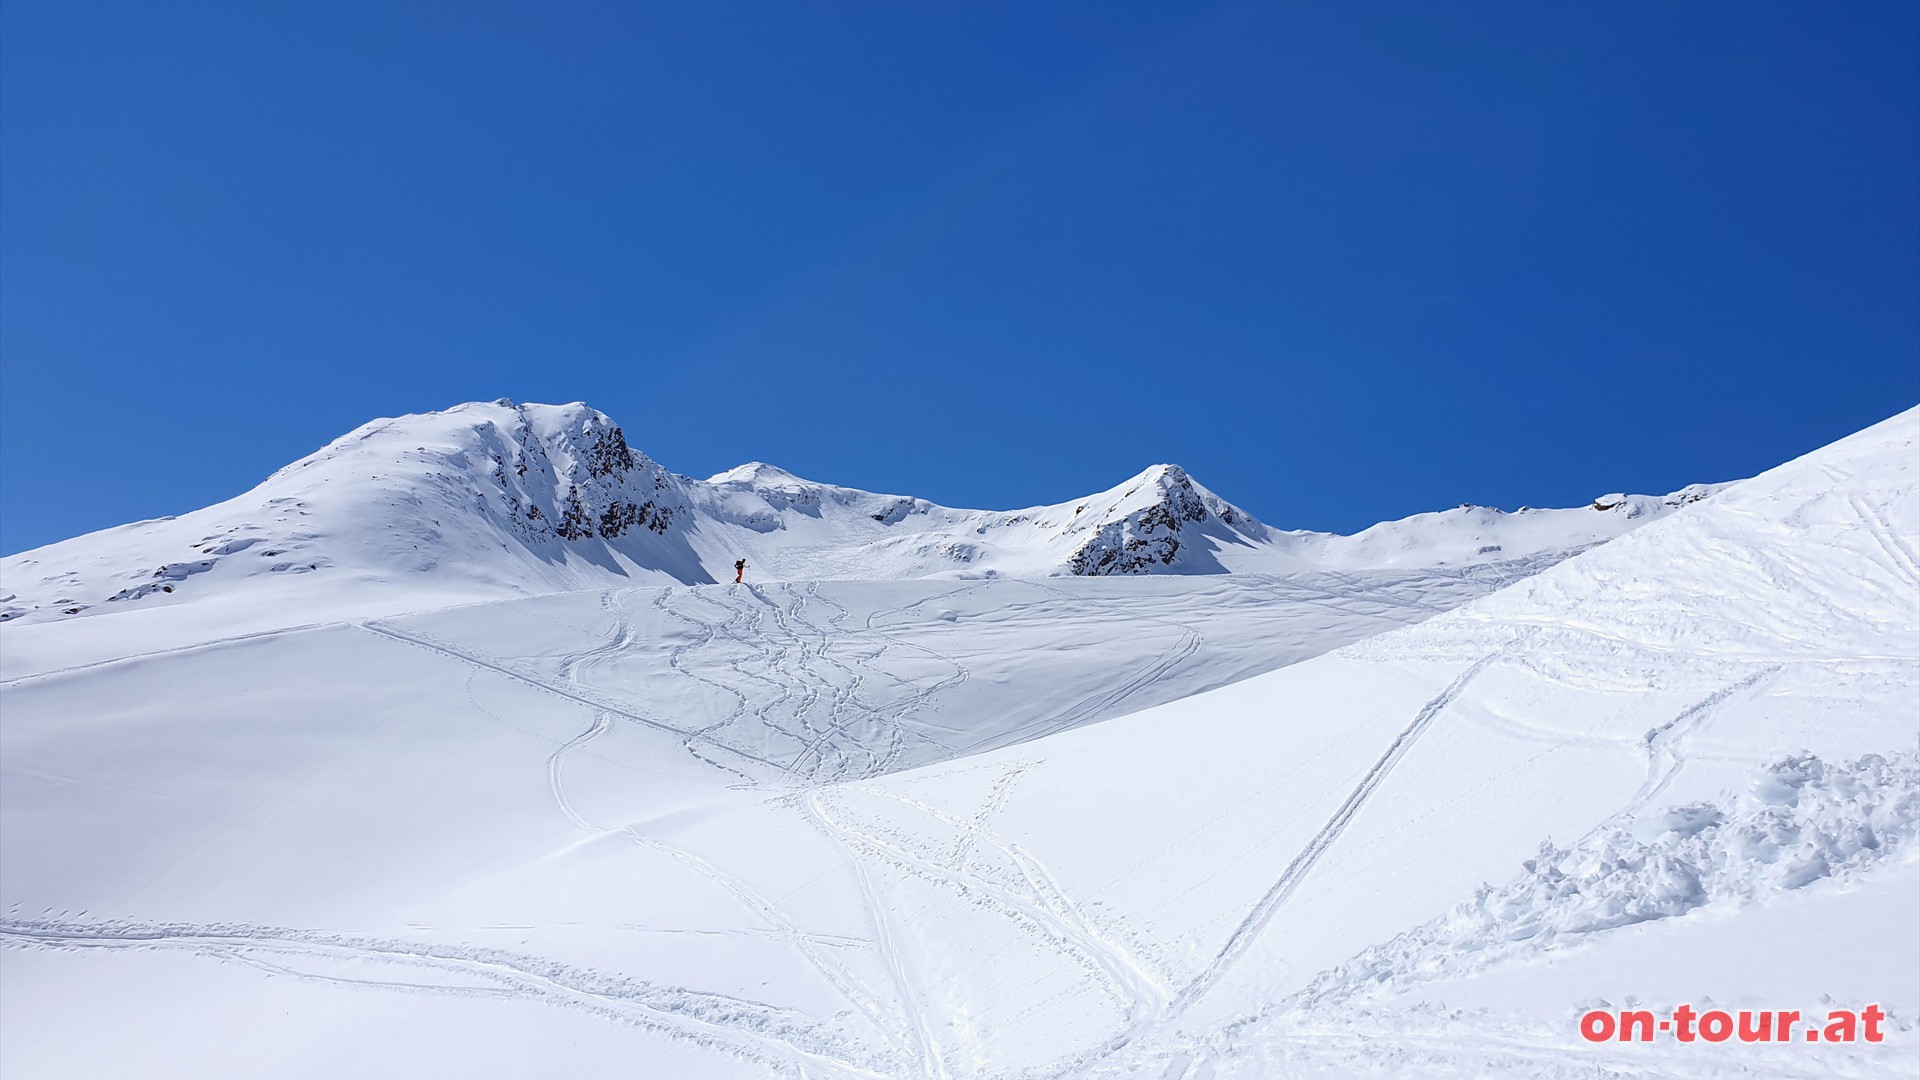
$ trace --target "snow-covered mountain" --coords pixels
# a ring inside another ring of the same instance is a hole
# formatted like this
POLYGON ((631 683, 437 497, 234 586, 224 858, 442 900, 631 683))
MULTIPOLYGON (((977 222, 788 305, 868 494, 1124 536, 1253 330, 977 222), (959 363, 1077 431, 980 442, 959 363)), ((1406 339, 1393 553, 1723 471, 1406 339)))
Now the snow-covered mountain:
POLYGON ((167 605, 242 588, 299 596, 426 591, 450 601, 641 583, 730 582, 733 561, 745 557, 754 581, 949 577, 1246 573, 1463 566, 1570 554, 1633 529, 1717 489, 1697 485, 1664 497, 1610 495, 1577 509, 1504 511, 1472 505, 1381 524, 1351 536, 1273 529, 1211 492, 1176 465, 1155 465, 1114 488, 1065 503, 1006 512, 952 509, 919 499, 812 482, 762 462, 744 465, 703 481, 672 473, 630 445, 620 425, 585 405, 515 404, 505 400, 371 422, 274 474, 250 492, 199 511, 110 529, 0 559, 0 621, 53 619, 167 605))
MULTIPOLYGON (((931 577, 683 584, 636 562, 599 568, 615 585, 436 607, 411 583, 446 571, 340 561, 338 579, 407 592, 389 615, 285 605, 275 578, 104 617, 17 620, 0 640, 0 1075, 188 1078, 624 1075, 943 1080, 1260 1080, 1267 1077, 1912 1077, 1920 1061, 1920 408, 1704 499, 1563 512, 1541 520, 1661 520, 1578 554, 1444 566, 1333 566, 1462 550, 1428 523, 1321 541, 1220 523, 1280 557, 1330 564, 1275 573, 931 577), (1885 1009, 1884 1042, 1586 1042, 1583 1011, 1705 1009, 1885 1009)), ((325 486, 372 464, 445 536, 479 537, 480 501, 418 431, 349 469, 336 458, 280 473, 313 477, 305 529, 343 561, 419 551, 342 532, 356 497, 325 486), (433 520, 436 469, 473 513, 433 520)), ((884 506, 754 466, 698 485, 634 465, 681 491, 760 512, 769 538, 884 506)), ((694 527, 721 513, 691 496, 614 516, 694 527)), ((630 529, 524 547, 576 556, 630 539, 630 529)), ((1160 503, 1125 485, 1083 513, 1132 515, 1160 503)), ((567 455, 559 519, 585 469, 567 455)), ((642 507, 649 479, 618 488, 621 506, 642 507)), ((484 527, 514 518, 503 494, 484 527)), ((1457 510, 1439 524, 1488 528, 1457 510)))

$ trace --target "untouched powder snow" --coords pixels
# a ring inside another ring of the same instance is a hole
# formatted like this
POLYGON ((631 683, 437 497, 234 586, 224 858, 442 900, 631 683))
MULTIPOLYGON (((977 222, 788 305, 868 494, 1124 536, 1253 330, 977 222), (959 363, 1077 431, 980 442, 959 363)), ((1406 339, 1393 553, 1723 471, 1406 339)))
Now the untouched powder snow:
MULTIPOLYGON (((989 515, 811 484, 761 464, 692 482, 639 463, 571 502, 508 450, 521 415, 557 479, 619 460, 585 412, 482 405, 523 518, 586 521, 622 505, 619 535, 510 544, 511 501, 440 516, 430 483, 479 424, 457 411, 376 426, 268 482, 408 468, 398 486, 311 491, 306 532, 365 593, 273 630, 285 570, 103 616, 25 619, 0 629, 0 1017, 0 1074, 254 1076, 601 1075, 965 1078, 1911 1076, 1920 1066, 1920 870, 1914 838, 1920 735, 1920 409, 1718 492, 1495 517, 1469 508, 1339 539, 1266 530, 1170 468, 1062 507, 989 515), (1811 1047, 1584 1043, 1576 1019, 1595 1003, 1807 1009, 1878 1004, 1890 1015, 1885 1043, 1811 1047), (767 540, 754 558, 819 568, 811 579, 700 585, 724 527, 767 540), (1181 543, 1161 575, 1072 573, 1077 552, 1143 552, 1170 535, 1181 543), (973 531, 977 560, 1028 570, 960 578, 916 546, 973 531), (350 523, 402 490, 421 499, 387 534, 350 523), (491 588, 572 590, 500 600, 491 588), (431 527, 439 547, 397 539, 431 527)), ((100 583, 159 534, 152 525, 32 552, 31 571, 100 583)))
POLYGON ((567 590, 730 581, 734 560, 747 559, 751 581, 1007 576, 1262 573, 1326 570, 1457 567, 1562 556, 1608 540, 1716 489, 1697 486, 1664 498, 1613 495, 1585 508, 1514 513, 1473 506, 1386 523, 1351 537, 1271 529, 1201 486, 1176 465, 1157 465, 1112 489, 1069 503, 1003 512, 949 509, 923 500, 815 483, 758 462, 701 481, 672 473, 629 445, 619 424, 585 405, 516 404, 505 400, 371 422, 274 474, 249 493, 193 513, 126 525, 0 559, 0 621, 54 621, 240 594, 256 607, 268 593, 285 609, 360 609, 372 614, 567 590))

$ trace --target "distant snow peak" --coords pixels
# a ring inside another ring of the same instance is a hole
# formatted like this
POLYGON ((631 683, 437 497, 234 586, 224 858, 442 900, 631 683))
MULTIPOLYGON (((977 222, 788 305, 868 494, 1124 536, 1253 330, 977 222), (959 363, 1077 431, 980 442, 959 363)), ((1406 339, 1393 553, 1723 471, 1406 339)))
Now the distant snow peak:
POLYGON ((748 581, 1008 576, 1285 573, 1306 569, 1420 568, 1510 562, 1535 568, 1624 533, 1715 489, 1698 486, 1667 497, 1606 496, 1607 514, 1568 510, 1505 515, 1489 510, 1448 511, 1384 523, 1354 536, 1273 530, 1209 490, 1176 464, 1156 464, 1115 487, 1077 500, 1013 511, 958 510, 907 495, 883 494, 812 481, 765 462, 751 461, 702 481, 672 473, 631 446, 620 424, 582 402, 548 405, 501 399, 369 422, 280 470, 247 494, 189 514, 110 529, 0 561, 14 596, 0 604, 0 620, 49 618, 179 603, 229 590, 292 583, 303 575, 482 598, 653 582, 691 584, 731 581, 734 562, 747 560, 748 581))
POLYGON ((707 483, 717 485, 730 484, 748 486, 816 487, 821 486, 773 465, 758 461, 751 461, 709 478, 707 483))
POLYGON ((1095 526, 1095 534, 1074 551, 1067 566, 1072 573, 1085 576, 1140 574, 1182 563, 1188 572, 1222 571, 1216 560, 1204 568, 1191 542, 1210 531, 1220 539, 1250 543, 1265 536, 1265 526, 1201 486, 1176 464, 1154 465, 1124 486, 1118 499, 1095 526))

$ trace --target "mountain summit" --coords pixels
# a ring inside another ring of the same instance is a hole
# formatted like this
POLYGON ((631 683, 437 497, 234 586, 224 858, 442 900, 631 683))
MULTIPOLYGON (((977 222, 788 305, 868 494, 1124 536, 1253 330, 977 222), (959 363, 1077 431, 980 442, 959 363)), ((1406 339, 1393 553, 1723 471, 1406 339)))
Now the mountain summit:
POLYGON ((1473 506, 1386 523, 1352 536, 1272 529, 1204 487, 1176 464, 1155 465, 1114 488, 1068 502, 1013 511, 956 510, 921 499, 814 482, 758 461, 700 480, 673 473, 630 445, 620 425, 586 404, 519 404, 505 399, 369 422, 278 472, 244 495, 191 513, 107 529, 0 560, 0 620, 58 618, 173 603, 234 588, 412 587, 477 598, 601 587, 621 581, 696 584, 726 580, 735 559, 747 559, 749 580, 1163 574, 1271 573, 1318 567, 1462 565, 1570 553, 1618 535, 1712 489, 1696 487, 1665 498, 1614 495, 1579 509, 1515 513, 1473 506))

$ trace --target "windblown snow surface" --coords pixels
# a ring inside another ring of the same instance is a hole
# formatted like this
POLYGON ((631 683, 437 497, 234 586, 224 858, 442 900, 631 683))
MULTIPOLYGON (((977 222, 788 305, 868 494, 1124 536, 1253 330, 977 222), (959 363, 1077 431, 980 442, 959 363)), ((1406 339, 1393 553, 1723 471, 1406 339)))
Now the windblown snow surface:
POLYGON ((18 617, 0 639, 0 1073, 7 1076, 1390 1077, 1913 1076, 1920 1056, 1920 409, 1717 493, 1494 518, 1468 508, 1340 539, 1272 530, 1165 468, 1092 499, 998 517, 809 484, 760 465, 693 482, 652 467, 585 411, 499 404, 376 424, 227 505, 33 551, 1 563, 18 617), (1575 1022, 1588 1007, 1884 1008, 1892 1019, 1880 1045, 1583 1043, 1575 1022), (109 601, 185 541, 228 550, 186 587, 109 601), (769 540, 751 557, 804 572, 715 586, 737 528, 769 540), (577 497, 515 471, 540 456, 554 476, 612 480, 577 497), (274 570, 247 551, 305 543, 310 571, 274 570), (525 524, 532 505, 593 530, 568 537, 525 524), (276 485, 332 469, 341 479, 301 494, 276 485), (937 546, 971 533, 973 570, 937 546), (369 520, 383 498, 413 509, 369 520))

